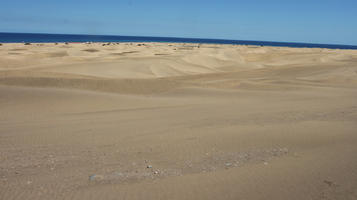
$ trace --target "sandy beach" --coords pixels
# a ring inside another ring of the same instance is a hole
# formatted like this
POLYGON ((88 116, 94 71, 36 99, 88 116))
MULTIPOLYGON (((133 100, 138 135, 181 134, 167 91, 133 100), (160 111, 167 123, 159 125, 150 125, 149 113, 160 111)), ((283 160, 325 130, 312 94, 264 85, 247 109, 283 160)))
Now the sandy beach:
POLYGON ((276 199, 288 200, 317 199, 357 199, 357 51, 310 48, 299 48, 201 44, 159 43, 57 43, 35 44, 5 43, 0 46, 0 199, 6 200, 45 199, 135 199, 155 200, 162 199, 213 199, 276 199))

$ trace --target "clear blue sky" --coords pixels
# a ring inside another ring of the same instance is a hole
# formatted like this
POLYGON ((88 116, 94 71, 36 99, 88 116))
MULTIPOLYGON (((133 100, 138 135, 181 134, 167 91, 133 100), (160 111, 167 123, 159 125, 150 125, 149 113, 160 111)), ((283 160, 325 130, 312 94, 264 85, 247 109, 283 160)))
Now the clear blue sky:
POLYGON ((165 36, 252 40, 300 42, 340 44, 346 44, 357 45, 357 0, 171 0, 57 0, 0 0, 0 32, 64 33, 89 34, 129 35, 144 36, 165 36))

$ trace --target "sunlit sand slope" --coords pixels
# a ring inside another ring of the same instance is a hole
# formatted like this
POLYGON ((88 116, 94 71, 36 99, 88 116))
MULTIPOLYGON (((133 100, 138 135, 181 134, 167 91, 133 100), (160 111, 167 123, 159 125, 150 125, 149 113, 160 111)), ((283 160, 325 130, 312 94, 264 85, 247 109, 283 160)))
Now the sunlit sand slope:
POLYGON ((34 44, 26 46, 22 44, 3 44, 0 48, 0 199, 13 200, 40 199, 223 199, 357 199, 357 51, 345 50, 311 49, 198 44, 135 43, 103 45, 99 44, 34 44))

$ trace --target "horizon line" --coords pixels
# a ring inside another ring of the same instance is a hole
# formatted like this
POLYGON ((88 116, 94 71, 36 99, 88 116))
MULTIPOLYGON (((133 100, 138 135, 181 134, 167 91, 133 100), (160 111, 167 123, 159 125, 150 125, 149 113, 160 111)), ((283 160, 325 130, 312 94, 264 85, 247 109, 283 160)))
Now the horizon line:
POLYGON ((357 47, 357 45, 351 44, 335 44, 307 42, 298 42, 294 41, 290 42, 286 41, 276 41, 256 40, 246 40, 232 39, 212 38, 207 38, 191 37, 171 36, 153 36, 133 35, 122 35, 102 34, 91 34, 71 33, 55 33, 35 32, 4 32, 0 31, 0 34, 32 34, 57 35, 65 35, 86 36, 94 36, 115 37, 136 37, 157 38, 167 38, 178 39, 209 40, 218 40, 223 41, 250 42, 260 42, 273 43, 292 44, 296 44, 317 45, 325 45, 342 46, 357 47))

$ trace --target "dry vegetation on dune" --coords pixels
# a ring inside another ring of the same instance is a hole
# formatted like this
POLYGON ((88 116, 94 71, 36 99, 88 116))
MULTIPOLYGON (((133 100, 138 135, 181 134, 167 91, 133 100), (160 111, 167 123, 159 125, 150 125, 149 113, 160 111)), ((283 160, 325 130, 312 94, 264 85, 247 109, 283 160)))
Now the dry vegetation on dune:
POLYGON ((0 199, 237 199, 357 199, 357 168, 357 50, 341 50, 200 44, 134 43, 109 43, 59 44, 4 44, 0 46, 0 199))

